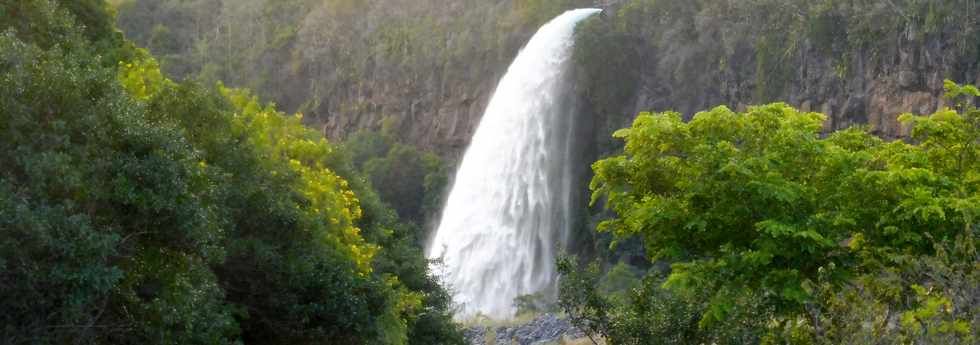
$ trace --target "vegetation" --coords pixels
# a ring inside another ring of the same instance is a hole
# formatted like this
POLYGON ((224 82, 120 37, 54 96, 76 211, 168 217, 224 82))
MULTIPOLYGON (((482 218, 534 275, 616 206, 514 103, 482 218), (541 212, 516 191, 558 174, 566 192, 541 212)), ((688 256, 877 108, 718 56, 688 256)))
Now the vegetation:
POLYGON ((0 301, 0 337, 7 343, 129 343, 204 344, 233 343, 294 344, 326 340, 339 344, 461 344, 462 338, 450 316, 448 294, 433 280, 414 236, 379 199, 344 152, 301 124, 300 116, 282 114, 245 90, 169 81, 146 51, 134 48, 113 27, 109 6, 100 1, 3 0, 0 21, 0 183, 0 301))
MULTIPOLYGON (((518 0, 326 0, 118 0, 119 24, 130 39, 146 47, 160 58, 163 69, 177 78, 200 78, 208 82, 223 81, 233 86, 250 88, 275 101, 287 110, 309 113, 308 123, 323 123, 334 113, 354 117, 365 113, 380 112, 383 105, 396 106, 392 99, 431 99, 431 94, 450 95, 456 92, 451 86, 477 83, 482 76, 492 76, 507 64, 537 26, 568 6, 585 4, 590 1, 518 0), (478 75, 473 75, 472 66, 477 61, 487 65, 478 75)), ((382 124, 374 123, 371 129, 378 130, 382 124)))
POLYGON ((653 110, 676 110, 687 115, 720 103, 735 109, 740 105, 784 101, 800 106, 808 100, 815 109, 825 102, 833 104, 832 116, 845 115, 848 121, 834 121, 834 130, 850 123, 868 122, 866 111, 856 105, 868 100, 867 83, 898 78, 901 63, 921 73, 911 75, 912 88, 936 94, 942 78, 974 79, 980 66, 976 1, 904 0, 818 0, 711 1, 671 0, 376 0, 116 0, 125 35, 160 57, 162 68, 177 79, 200 78, 209 83, 220 80, 232 86, 252 88, 287 111, 305 112, 305 122, 343 139, 361 129, 380 130, 383 117, 394 116, 414 130, 397 133, 400 140, 453 156, 463 145, 447 148, 452 142, 429 113, 455 113, 492 91, 493 83, 538 26, 566 9, 611 4, 603 14, 581 24, 576 50, 581 88, 589 102, 585 102, 598 122, 595 141, 603 154, 617 149, 605 134, 628 124, 640 105, 653 110), (840 109, 852 93, 856 101, 845 104, 857 109, 840 109))
MULTIPOLYGON (((448 180, 447 171, 441 159, 433 154, 399 142, 391 132, 391 123, 380 132, 360 131, 348 138, 344 143, 344 148, 350 155, 355 168, 363 173, 377 189, 379 195, 384 202, 395 210, 400 218, 413 223, 420 229, 425 226, 424 222, 434 217, 439 210, 448 180)), ((419 233, 418 241, 424 240, 419 233)))
POLYGON ((976 220, 980 203, 980 111, 971 104, 980 94, 975 87, 947 83, 947 97, 953 106, 930 116, 903 115, 902 120, 912 127, 911 142, 886 142, 857 127, 821 137, 822 114, 800 112, 782 103, 750 108, 743 114, 721 107, 695 115, 691 122, 684 122, 678 113, 640 114, 632 127, 615 133, 626 142, 624 154, 597 161, 592 186, 594 202, 602 197, 617 216, 598 226, 618 239, 640 236, 650 259, 673 262, 669 275, 659 278, 653 273, 616 304, 595 290, 596 269, 582 270, 563 262, 562 299, 569 314, 616 344, 678 343, 789 343, 812 344, 868 343, 975 343, 979 324, 976 286, 980 286, 977 247, 980 242, 976 220))
MULTIPOLYGON (((0 0, 0 311, 0 343, 9 344, 464 344, 461 326, 453 322, 451 294, 438 283, 421 248, 448 184, 447 164, 436 155, 409 144, 401 130, 418 108, 444 101, 470 105, 478 96, 461 87, 491 80, 540 24, 569 8, 594 5, 581 0, 0 0), (353 123, 339 125, 346 139, 333 144, 311 126, 341 115, 353 123)), ((946 81, 946 106, 930 116, 902 115, 909 137, 889 142, 863 126, 825 134, 826 116, 778 103, 732 111, 736 102, 764 103, 787 98, 793 87, 811 93, 849 92, 856 74, 895 76, 908 47, 938 52, 916 63, 944 65, 938 75, 971 76, 980 71, 976 0, 764 0, 744 1, 624 0, 579 27, 575 55, 585 103, 597 117, 597 134, 621 125, 610 115, 634 104, 639 89, 658 79, 659 107, 687 110, 702 104, 728 104, 689 117, 679 112, 643 113, 596 151, 610 155, 594 164, 592 215, 598 253, 560 259, 559 308, 596 343, 625 344, 974 344, 980 342, 980 224, 980 89, 946 81), (811 69, 833 78, 812 83, 811 69)), ((556 309, 543 294, 530 294, 513 301, 524 315, 556 309)))

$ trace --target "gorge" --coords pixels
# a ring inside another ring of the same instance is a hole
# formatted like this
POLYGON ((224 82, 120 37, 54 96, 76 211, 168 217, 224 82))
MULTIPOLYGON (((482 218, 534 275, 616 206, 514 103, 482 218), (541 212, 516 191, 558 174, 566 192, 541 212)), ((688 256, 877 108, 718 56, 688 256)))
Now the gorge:
POLYGON ((0 0, 0 311, 0 344, 335 344, 339 345, 892 344, 976 345, 980 336, 980 82, 980 0, 0 0))

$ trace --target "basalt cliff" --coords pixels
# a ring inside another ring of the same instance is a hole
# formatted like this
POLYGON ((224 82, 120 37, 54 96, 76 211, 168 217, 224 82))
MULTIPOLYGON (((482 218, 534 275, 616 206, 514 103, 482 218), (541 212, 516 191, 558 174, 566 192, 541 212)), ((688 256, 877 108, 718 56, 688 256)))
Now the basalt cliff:
POLYGON ((638 112, 674 110, 687 115, 721 104, 736 109, 759 103, 781 101, 829 116, 824 128, 828 131, 864 124, 884 138, 902 138, 909 130, 896 120, 902 112, 929 113, 943 106, 943 81, 948 78, 961 83, 980 84, 980 46, 975 1, 952 1, 928 7, 911 4, 894 6, 875 1, 834 2, 755 1, 663 1, 623 0, 597 4, 592 1, 478 0, 375 0, 201 1, 129 1, 119 8, 119 22, 128 35, 161 56, 163 67, 174 75, 227 81, 230 85, 254 88, 284 109, 304 112, 308 124, 339 140, 359 130, 387 129, 404 141, 456 161, 465 149, 504 70, 538 25, 560 12, 573 7, 604 6, 605 12, 579 27, 575 56, 577 85, 599 155, 617 144, 609 138, 613 130, 626 126, 638 112))

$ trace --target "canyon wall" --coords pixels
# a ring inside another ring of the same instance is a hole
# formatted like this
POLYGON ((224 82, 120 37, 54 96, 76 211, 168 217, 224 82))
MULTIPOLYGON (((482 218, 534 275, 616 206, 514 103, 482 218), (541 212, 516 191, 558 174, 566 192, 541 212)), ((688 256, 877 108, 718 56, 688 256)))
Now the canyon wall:
MULTIPOLYGON (((896 1, 894 6, 868 0, 665 1, 622 0, 601 2, 607 11, 580 26, 576 58, 581 96, 592 121, 597 155, 618 145, 609 138, 613 130, 627 126, 638 111, 677 111, 688 115, 721 104, 737 109, 753 104, 782 101, 804 109, 828 114, 827 131, 865 124, 885 138, 899 138, 908 132, 896 119, 903 112, 929 113, 942 106, 943 80, 980 84, 976 1, 896 1)), ((569 0, 285 0, 129 0, 119 6, 119 21, 127 36, 150 48, 171 75, 256 89, 261 96, 287 110, 304 112, 306 123, 338 141, 360 130, 389 129, 403 141, 457 161, 466 147, 494 88, 512 59, 541 23, 570 8, 598 5, 593 1, 569 0)))
POLYGON ((980 38, 977 21, 977 2, 951 1, 930 7, 901 1, 898 8, 871 1, 761 1, 695 2, 634 0, 616 2, 601 20, 591 21, 579 34, 579 52, 585 96, 592 104, 596 122, 596 136, 602 152, 616 145, 603 139, 616 129, 627 126, 634 115, 642 111, 677 111, 687 116, 721 104, 737 110, 759 103, 785 102, 808 111, 822 112, 828 116, 825 126, 827 132, 860 125, 887 139, 906 137, 908 130, 896 119, 903 113, 930 114, 943 106, 944 79, 969 84, 980 84, 980 38))

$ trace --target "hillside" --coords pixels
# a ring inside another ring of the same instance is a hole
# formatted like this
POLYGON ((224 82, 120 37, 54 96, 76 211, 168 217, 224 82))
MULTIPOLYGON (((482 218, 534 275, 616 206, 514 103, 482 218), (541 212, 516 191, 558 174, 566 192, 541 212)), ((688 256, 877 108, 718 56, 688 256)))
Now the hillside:
POLYGON ((538 24, 550 17, 532 4, 507 0, 499 1, 467 0, 386 1, 332 0, 140 1, 123 1, 119 6, 119 24, 129 38, 148 48, 161 59, 164 70, 177 78, 200 77, 206 80, 222 80, 232 85, 253 88, 285 109, 306 113, 306 122, 333 138, 342 138, 361 129, 380 130, 385 117, 396 119, 397 132, 405 142, 449 156, 457 156, 466 145, 497 81, 507 65, 538 24))
MULTIPOLYGON (((583 95, 597 124, 596 140, 603 144, 611 131, 627 124, 638 111, 676 110, 689 115, 722 103, 736 108, 777 100, 828 114, 827 131, 864 123, 886 138, 908 135, 895 119, 905 111, 930 112, 940 107, 943 79, 975 84, 980 78, 980 60, 976 2, 970 1, 899 1, 889 5, 878 1, 677 1, 623 0, 603 3, 607 12, 581 28, 579 50, 583 95)), ((306 113, 306 122, 333 138, 342 138, 359 129, 379 130, 385 117, 395 118, 400 140, 456 160, 465 148, 494 87, 511 59, 539 24, 568 8, 592 6, 594 1, 499 0, 489 1, 354 1, 338 0, 152 1, 126 0, 119 6, 120 25, 129 37, 161 57, 163 68, 178 78, 194 76, 252 88, 287 110, 306 113)))

